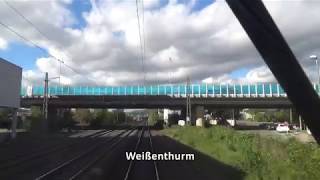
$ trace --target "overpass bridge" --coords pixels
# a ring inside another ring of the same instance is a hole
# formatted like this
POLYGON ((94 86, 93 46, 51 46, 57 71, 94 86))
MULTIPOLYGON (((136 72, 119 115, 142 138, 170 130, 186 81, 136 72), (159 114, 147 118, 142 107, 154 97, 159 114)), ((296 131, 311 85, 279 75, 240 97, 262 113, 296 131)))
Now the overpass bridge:
MULTIPOLYGON (((293 108, 292 104, 279 84, 273 83, 264 83, 262 84, 252 84, 248 85, 234 84, 204 84, 178 85, 161 85, 139 86, 106 86, 102 87, 78 86, 52 86, 48 87, 48 97, 47 119, 46 123, 51 122, 51 124, 62 118, 64 109, 73 108, 154 108, 175 109, 180 110, 183 118, 186 114, 186 100, 188 95, 190 96, 191 106, 191 122, 194 123, 197 118, 204 116, 205 109, 222 108, 232 108, 234 113, 243 108, 293 108)), ((44 100, 44 87, 40 86, 31 86, 21 89, 21 107, 39 106, 43 106, 44 100)), ((315 84, 314 87, 320 95, 320 86, 315 84)))
MULTIPOLYGON (((49 106, 57 108, 132 108, 184 108, 186 104, 186 97, 188 93, 191 98, 191 102, 193 106, 200 105, 200 106, 217 107, 242 108, 290 108, 292 105, 287 96, 279 84, 273 83, 262 83, 258 84, 192 84, 188 86, 183 84, 177 85, 160 85, 138 86, 101 86, 97 87, 85 86, 51 86, 48 88, 49 100, 49 106)), ((31 86, 21 89, 21 107, 42 106, 44 91, 44 87, 40 86, 31 86)), ((314 87, 320 95, 320 86, 314 83, 314 87)))

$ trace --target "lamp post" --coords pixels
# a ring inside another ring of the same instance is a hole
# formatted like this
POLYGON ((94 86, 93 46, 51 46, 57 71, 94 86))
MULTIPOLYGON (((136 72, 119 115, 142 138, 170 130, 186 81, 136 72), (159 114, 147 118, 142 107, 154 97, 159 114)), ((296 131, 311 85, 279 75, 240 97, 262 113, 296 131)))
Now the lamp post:
POLYGON ((320 69, 317 55, 310 55, 309 58, 314 61, 315 61, 316 66, 317 66, 318 80, 318 84, 320 84, 320 69))

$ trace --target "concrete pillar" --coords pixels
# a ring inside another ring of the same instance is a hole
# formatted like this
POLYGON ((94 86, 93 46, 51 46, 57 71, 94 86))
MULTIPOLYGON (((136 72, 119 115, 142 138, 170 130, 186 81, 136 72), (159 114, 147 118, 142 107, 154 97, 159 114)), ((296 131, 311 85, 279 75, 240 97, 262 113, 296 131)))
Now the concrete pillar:
POLYGON ((233 107, 232 112, 232 119, 235 120, 235 109, 233 107))
POLYGON ((186 108, 182 108, 180 111, 180 119, 185 120, 186 120, 186 108))
POLYGON ((17 109, 14 109, 13 112, 13 114, 11 126, 11 139, 15 139, 16 138, 16 134, 17 120, 17 109))
POLYGON ((205 117, 204 116, 204 106, 202 106, 196 105, 198 106, 194 106, 192 107, 191 120, 191 124, 194 125, 195 125, 196 121, 196 119, 201 118, 205 117))
POLYGON ((302 129, 302 122, 301 115, 299 115, 299 127, 301 131, 302 129))
POLYGON ((48 110, 48 121, 46 122, 44 122, 44 126, 43 129, 45 132, 52 131, 56 130, 57 126, 57 123, 59 115, 57 114, 60 114, 57 108, 55 108, 49 107, 48 110))
POLYGON ((163 112, 163 118, 165 119, 163 119, 166 125, 168 125, 169 121, 169 111, 171 110, 167 109, 164 109, 163 112))
POLYGON ((290 107, 289 111, 290 115, 289 113, 290 117, 289 122, 292 123, 293 119, 292 107, 291 109, 290 107))

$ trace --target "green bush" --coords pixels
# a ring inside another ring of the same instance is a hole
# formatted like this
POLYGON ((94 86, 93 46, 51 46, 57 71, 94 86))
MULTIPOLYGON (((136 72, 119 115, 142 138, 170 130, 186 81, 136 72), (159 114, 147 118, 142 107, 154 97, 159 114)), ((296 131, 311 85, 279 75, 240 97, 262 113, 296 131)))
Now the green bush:
POLYGON ((27 117, 25 123, 24 121, 24 125, 23 125, 25 129, 30 130, 37 130, 41 129, 43 116, 42 115, 41 111, 39 107, 31 107, 31 116, 27 117))
POLYGON ((247 173, 246 180, 250 180, 263 179, 267 180, 272 179, 279 180, 299 180, 303 179, 310 180, 316 180, 320 179, 320 148, 314 144, 303 144, 293 139, 286 141, 279 141, 278 139, 262 137, 258 135, 240 133, 234 130, 224 127, 201 128, 201 129, 194 127, 184 127, 182 128, 176 127, 163 130, 166 134, 189 146, 194 148, 216 159, 240 169, 247 173))

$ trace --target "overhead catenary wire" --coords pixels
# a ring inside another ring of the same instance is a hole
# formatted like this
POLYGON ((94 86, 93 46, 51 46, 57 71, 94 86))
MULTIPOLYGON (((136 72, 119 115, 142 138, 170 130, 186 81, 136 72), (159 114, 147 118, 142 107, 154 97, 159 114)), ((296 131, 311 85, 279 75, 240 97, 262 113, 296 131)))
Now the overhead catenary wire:
MULTIPOLYGON (((2 1, 16 14, 19 16, 30 25, 43 37, 47 40, 50 41, 50 37, 49 39, 48 36, 44 35, 46 34, 44 33, 33 23, 26 17, 16 8, 12 5, 6 0, 2 1)), ((59 84, 60 86, 61 76, 61 64, 64 64, 64 61, 61 60, 56 58, 59 62, 59 84)))
MULTIPOLYGON (((142 34, 143 48, 143 52, 144 66, 146 66, 147 62, 146 60, 147 58, 146 48, 147 44, 146 38, 145 21, 145 9, 144 0, 141 0, 142 17, 142 34)), ((154 75, 156 80, 157 80, 156 84, 160 84, 160 82, 158 76, 158 74, 157 71, 154 75)), ((146 74, 146 82, 148 76, 146 74)), ((147 72, 144 73, 148 74, 147 72)))
POLYGON ((28 43, 36 48, 40 50, 46 54, 50 57, 51 57, 56 60, 60 63, 61 63, 68 68, 73 71, 73 72, 82 76, 85 76, 88 80, 92 81, 92 80, 86 77, 86 76, 79 72, 74 68, 64 62, 64 61, 57 57, 52 54, 44 48, 43 48, 39 45, 31 40, 22 35, 14 29, 9 26, 3 22, 1 21, 0 20, 0 25, 6 29, 8 31, 19 37, 19 38, 28 43))
MULTIPOLYGON (((141 25, 140 21, 139 8, 139 0, 136 0, 136 13, 137 17, 138 29, 139 39, 140 43, 141 63, 142 67, 143 79, 143 83, 146 84, 146 79, 144 63, 144 44, 146 43, 143 43, 141 32, 141 25)), ((143 4, 143 1, 142 2, 143 4)))
POLYGON ((50 41, 50 38, 44 33, 39 29, 41 28, 39 28, 26 17, 16 8, 12 5, 6 0, 4 0, 4 3, 18 15, 23 19, 37 31, 42 36, 49 41, 50 41))
POLYGON ((144 0, 141 0, 142 4, 142 30, 143 44, 143 57, 145 61, 146 57, 146 47, 145 32, 145 22, 144 17, 145 19, 144 12, 144 0))

